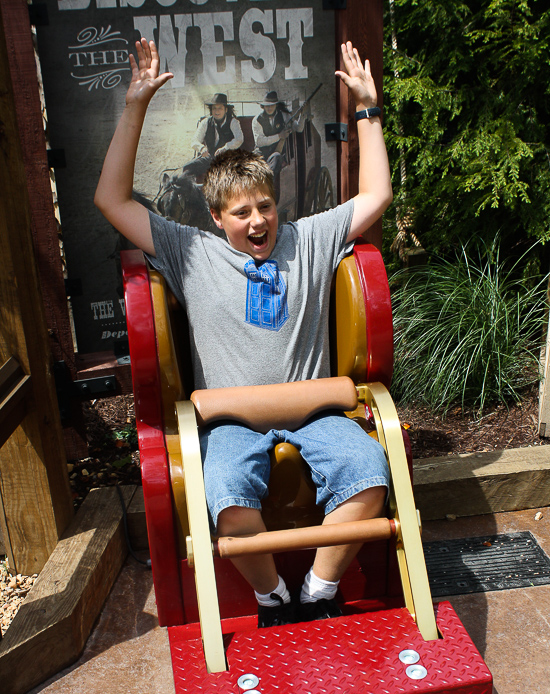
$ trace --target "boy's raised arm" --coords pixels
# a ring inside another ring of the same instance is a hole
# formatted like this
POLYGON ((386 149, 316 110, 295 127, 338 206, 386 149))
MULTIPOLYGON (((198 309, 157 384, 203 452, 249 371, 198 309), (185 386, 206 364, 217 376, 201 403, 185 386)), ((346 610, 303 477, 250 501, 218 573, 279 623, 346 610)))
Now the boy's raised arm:
MULTIPOLYGON (((380 117, 357 120, 359 147, 359 191, 354 200, 354 211, 347 242, 355 239, 370 227, 385 211, 393 199, 389 166, 380 117)), ((341 46, 345 71, 336 71, 336 75, 340 77, 351 91, 356 105, 356 112, 376 107, 377 103, 377 95, 368 59, 363 66, 357 50, 352 45, 350 41, 341 46)))
POLYGON ((160 87, 173 77, 172 73, 159 74, 159 58, 155 44, 142 38, 140 42, 136 42, 137 62, 131 54, 132 79, 126 97, 126 106, 119 122, 107 153, 95 195, 94 202, 110 223, 134 244, 151 255, 155 254, 148 213, 147 209, 132 198, 134 173, 137 150, 140 136, 148 105, 152 97, 160 87))

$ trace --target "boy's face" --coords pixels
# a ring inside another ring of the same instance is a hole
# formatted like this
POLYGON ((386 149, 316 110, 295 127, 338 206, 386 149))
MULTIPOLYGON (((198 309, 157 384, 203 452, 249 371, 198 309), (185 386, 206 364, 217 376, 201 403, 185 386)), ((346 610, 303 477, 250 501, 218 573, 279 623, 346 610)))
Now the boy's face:
POLYGON ((217 226, 225 231, 230 245, 234 248, 249 255, 256 261, 264 261, 268 259, 276 243, 278 223, 278 217, 275 202, 267 190, 257 189, 236 196, 230 200, 226 208, 219 213, 211 210, 212 217, 217 226))

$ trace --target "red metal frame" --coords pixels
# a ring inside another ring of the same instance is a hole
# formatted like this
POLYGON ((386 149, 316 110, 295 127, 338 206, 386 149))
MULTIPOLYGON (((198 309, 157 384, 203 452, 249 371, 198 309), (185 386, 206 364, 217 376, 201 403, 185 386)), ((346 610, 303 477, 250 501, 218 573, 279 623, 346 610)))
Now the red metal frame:
POLYGON ((367 339, 367 370, 365 376, 365 382, 382 382, 389 390, 393 371, 393 328, 390 292, 386 272, 381 254, 375 246, 359 242, 354 246, 354 256, 365 303, 367 339))
POLYGON ((147 266, 142 251, 132 250, 121 253, 131 363, 143 490, 149 542, 159 621, 162 627, 185 623, 185 619, 179 573, 177 541, 172 506, 172 496, 163 428, 162 401, 154 321, 147 266))
POLYGON ((351 691, 366 694, 395 694, 452 692, 456 694, 492 694, 492 677, 449 602, 436 605, 437 624, 443 638, 433 641, 423 641, 408 610, 400 608, 349 616, 318 622, 304 623, 259 630, 255 629, 250 619, 235 620, 224 625, 224 638, 229 669, 223 673, 208 674, 205 667, 200 636, 197 631, 183 627, 171 627, 169 631, 176 694, 190 692, 243 694, 237 680, 245 674, 256 676, 259 682, 255 691, 309 694, 346 694, 351 691), (408 663, 401 662, 399 655, 404 650, 416 652, 419 656, 418 665, 426 669, 426 676, 415 680, 407 674, 408 663))
MULTIPOLYGON (((229 671, 209 675, 205 668, 196 603, 193 572, 179 556, 166 449, 164 440, 162 401, 153 312, 147 266, 141 251, 125 251, 121 255, 146 513, 157 605, 160 625, 168 626, 176 692, 243 692, 236 680, 249 672, 260 677, 259 690, 336 694, 343 692, 454 692, 458 694, 491 694, 493 678, 449 603, 436 605, 437 623, 442 639, 424 642, 409 612, 403 605, 389 543, 375 543, 367 560, 360 554, 340 583, 344 616, 338 619, 257 630, 256 605, 252 592, 228 561, 215 559, 222 625, 229 671), (419 680, 409 678, 398 654, 405 649, 417 651, 428 675, 419 680)), ((390 383, 393 357, 393 337, 388 282, 379 251, 369 244, 357 244, 355 256, 366 302, 368 358, 366 379, 390 383)), ((310 566, 312 557, 305 552, 284 565, 282 573, 290 576, 290 584, 310 566)))

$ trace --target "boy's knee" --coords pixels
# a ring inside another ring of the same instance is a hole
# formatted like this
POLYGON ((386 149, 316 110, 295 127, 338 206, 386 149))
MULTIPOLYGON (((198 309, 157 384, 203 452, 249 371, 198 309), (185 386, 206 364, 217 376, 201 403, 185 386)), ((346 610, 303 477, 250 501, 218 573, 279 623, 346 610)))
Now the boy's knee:
POLYGON ((231 506, 222 510, 219 514, 217 520, 217 527, 218 535, 226 536, 231 535, 239 535, 264 531, 265 527, 259 510, 247 507, 231 506))

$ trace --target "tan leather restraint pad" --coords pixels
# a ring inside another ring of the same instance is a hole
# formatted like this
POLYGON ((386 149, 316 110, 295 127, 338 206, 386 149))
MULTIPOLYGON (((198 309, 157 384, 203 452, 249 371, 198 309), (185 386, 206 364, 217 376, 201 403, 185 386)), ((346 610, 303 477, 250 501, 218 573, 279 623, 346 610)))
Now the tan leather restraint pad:
POLYGON ((191 399, 196 408, 198 425, 202 426, 219 420, 228 419, 237 421, 259 432, 265 433, 271 429, 282 429, 295 430, 314 414, 327 409, 337 409, 345 411, 353 411, 357 406, 357 395, 353 381, 347 376, 270 385, 235 387, 199 390, 192 392, 191 399))

